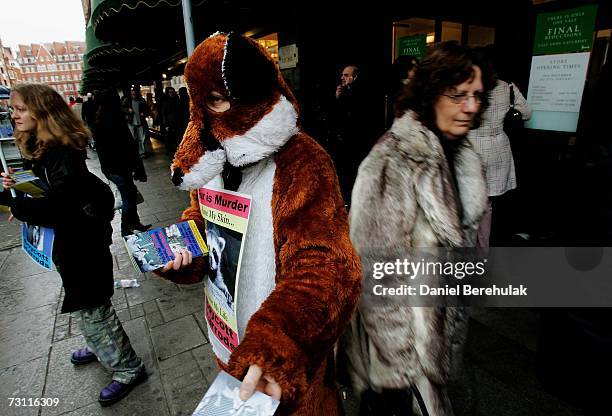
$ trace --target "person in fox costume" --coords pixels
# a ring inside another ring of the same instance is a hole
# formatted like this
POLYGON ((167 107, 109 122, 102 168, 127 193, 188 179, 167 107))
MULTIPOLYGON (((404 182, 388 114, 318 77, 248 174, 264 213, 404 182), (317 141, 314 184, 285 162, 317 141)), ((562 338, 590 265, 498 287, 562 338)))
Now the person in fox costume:
MULTIPOLYGON (((266 392, 281 401, 277 415, 341 415, 335 383, 333 355, 334 345, 350 321, 361 291, 361 264, 349 240, 347 216, 333 165, 329 156, 315 141, 300 130, 298 105, 271 58, 255 41, 235 33, 226 34, 216 33, 200 44, 186 66, 185 73, 191 99, 191 118, 172 165, 172 181, 182 189, 191 191, 191 206, 184 211, 181 220, 194 220, 203 233, 204 226, 195 189, 208 184, 250 195, 253 199, 249 227, 245 239, 237 298, 237 320, 240 343, 226 364, 219 362, 220 367, 242 381, 241 399, 249 397, 255 389, 266 392)), ((162 269, 161 276, 178 283, 194 283, 202 280, 207 272, 208 260, 200 257, 192 260, 190 253, 184 251, 162 269)))

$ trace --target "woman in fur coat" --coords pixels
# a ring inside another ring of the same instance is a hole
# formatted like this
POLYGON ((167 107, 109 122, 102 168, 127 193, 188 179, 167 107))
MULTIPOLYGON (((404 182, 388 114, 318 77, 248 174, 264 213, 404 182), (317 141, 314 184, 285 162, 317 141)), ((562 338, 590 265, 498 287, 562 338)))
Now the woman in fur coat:
MULTIPOLYGON (((479 221, 487 205, 487 189, 479 156, 475 153, 466 137, 486 105, 487 92, 481 76, 481 71, 472 58, 470 50, 455 43, 444 43, 429 52, 422 60, 404 98, 398 104, 402 112, 361 164, 352 195, 353 204, 350 213, 351 240, 361 257, 366 281, 372 278, 370 265, 398 252, 407 257, 412 249, 438 247, 457 248, 474 246, 479 221)), ((356 392, 362 396, 362 414, 385 414, 383 407, 387 407, 389 413, 411 414, 411 389, 417 388, 430 415, 447 416, 454 413, 445 387, 461 361, 461 348, 466 337, 467 319, 463 309, 450 307, 424 307, 391 304, 386 298, 375 307, 361 307, 344 339, 344 346, 348 361, 348 370, 356 392), (392 409, 394 403, 405 409, 392 409)))
MULTIPOLYGON (((279 415, 328 416, 340 414, 334 374, 333 346, 348 325, 360 294, 361 272, 360 262, 349 240, 348 220, 333 165, 327 153, 311 138, 300 129, 298 104, 271 58, 256 41, 234 33, 213 35, 198 46, 187 64, 185 73, 191 100, 191 119, 172 166, 174 183, 182 189, 192 191, 192 204, 183 213, 182 220, 194 220, 203 233, 204 225, 195 190, 207 184, 251 195, 252 201, 249 224, 242 256, 237 299, 237 324, 240 343, 221 367, 242 381, 241 398, 248 398, 256 388, 280 399, 279 415)), ((188 252, 166 266, 162 276, 179 283, 198 282, 205 277, 208 260, 200 257, 192 260, 188 252)))

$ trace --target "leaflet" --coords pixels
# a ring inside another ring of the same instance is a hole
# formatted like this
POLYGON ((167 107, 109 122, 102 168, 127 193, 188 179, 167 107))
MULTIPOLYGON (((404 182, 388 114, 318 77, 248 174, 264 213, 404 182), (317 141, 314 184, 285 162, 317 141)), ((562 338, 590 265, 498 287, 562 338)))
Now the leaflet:
POLYGON ((144 273, 163 267, 167 262, 174 259, 177 252, 182 249, 188 249, 192 254, 194 258, 202 256, 207 254, 208 250, 200 233, 194 221, 191 220, 175 224, 124 237, 124 242, 128 251, 131 256, 132 263, 137 271, 144 273))
POLYGON ((263 393, 256 391, 247 401, 242 401, 239 396, 239 390, 241 382, 225 372, 220 372, 213 382, 193 413, 192 416, 272 416, 278 407, 280 402, 263 393))
POLYGON ((22 225, 22 248, 31 259, 37 264, 47 270, 51 271, 53 267, 52 255, 54 238, 54 229, 36 225, 31 225, 24 222, 22 225))

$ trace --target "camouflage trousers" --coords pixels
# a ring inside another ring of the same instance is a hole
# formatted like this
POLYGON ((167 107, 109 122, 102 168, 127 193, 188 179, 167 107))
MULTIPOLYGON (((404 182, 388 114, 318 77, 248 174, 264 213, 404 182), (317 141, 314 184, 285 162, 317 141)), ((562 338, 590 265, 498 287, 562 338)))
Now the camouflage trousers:
POLYGON ((88 347, 97 357, 99 361, 113 373, 113 380, 126 384, 131 383, 144 369, 144 365, 132 347, 130 341, 110 302, 102 306, 78 311, 80 319, 80 327, 88 347))

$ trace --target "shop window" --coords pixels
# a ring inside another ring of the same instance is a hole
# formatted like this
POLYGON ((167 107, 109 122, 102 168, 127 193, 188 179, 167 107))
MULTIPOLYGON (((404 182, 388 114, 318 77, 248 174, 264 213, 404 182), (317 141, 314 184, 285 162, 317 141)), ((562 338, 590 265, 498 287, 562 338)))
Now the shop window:
POLYGON ((473 25, 468 26, 468 45, 472 47, 483 46, 494 44, 495 38, 495 28, 473 25))
POLYGON ((414 17, 398 21, 393 23, 393 60, 402 55, 413 55, 420 59, 425 52, 426 47, 432 45, 435 39, 435 20, 414 17))
POLYGON ((278 41, 278 33, 273 33, 259 38, 256 38, 257 42, 261 44, 266 50, 273 59, 277 66, 279 62, 278 41))
POLYGON ((450 41, 456 41, 461 43, 462 37, 462 24, 460 23, 443 21, 442 23, 441 42, 450 41))

